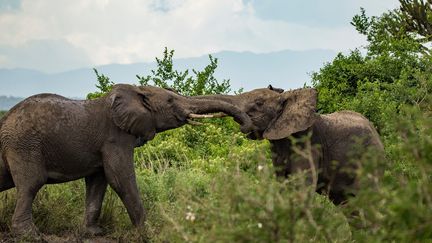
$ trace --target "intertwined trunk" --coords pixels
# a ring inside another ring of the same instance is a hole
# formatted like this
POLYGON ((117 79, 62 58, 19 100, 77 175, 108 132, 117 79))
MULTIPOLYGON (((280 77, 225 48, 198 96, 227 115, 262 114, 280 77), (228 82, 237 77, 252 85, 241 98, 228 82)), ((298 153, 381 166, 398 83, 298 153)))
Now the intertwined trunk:
POLYGON ((195 97, 186 98, 189 100, 188 105, 190 106, 186 109, 189 111, 189 114, 205 114, 217 112, 222 112, 234 118, 234 120, 240 124, 243 130, 248 130, 252 127, 252 123, 250 119, 247 114, 242 111, 237 107, 229 102, 219 100, 211 96, 199 96, 195 97))

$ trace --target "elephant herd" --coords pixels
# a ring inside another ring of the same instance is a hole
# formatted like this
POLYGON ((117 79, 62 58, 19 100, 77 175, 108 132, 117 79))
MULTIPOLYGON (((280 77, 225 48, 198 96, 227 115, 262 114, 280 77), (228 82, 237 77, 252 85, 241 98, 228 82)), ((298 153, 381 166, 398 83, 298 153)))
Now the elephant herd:
POLYGON ((316 113, 317 93, 315 89, 307 88, 285 91, 271 86, 236 95, 210 95, 189 97, 181 95, 171 90, 149 86, 136 86, 118 83, 106 96, 92 100, 72 100, 53 94, 41 94, 32 96, 19 103, 0 119, 0 192, 16 187, 17 191, 17 199, 12 221, 12 233, 19 235, 27 234, 38 235, 38 231, 32 220, 32 203, 38 191, 44 184, 59 183, 85 178, 86 190, 85 213, 85 227, 89 234, 101 234, 102 230, 97 223, 100 213, 105 192, 108 185, 117 193, 125 206, 133 224, 139 227, 145 220, 145 211, 138 191, 133 161, 133 149, 152 139, 156 133, 179 127, 187 123, 189 118, 202 114, 221 112, 233 117, 240 125, 241 131, 251 139, 266 139, 270 141, 274 168, 278 177, 286 177, 295 172, 306 172, 307 181, 314 183, 317 191, 326 194, 336 204, 342 203, 358 189, 358 179, 355 172, 356 164, 350 162, 360 139, 362 147, 384 150, 377 132, 369 121, 357 112, 343 111, 324 115, 316 113), (310 158, 296 156, 295 149, 298 145, 293 143, 293 138, 299 138, 309 135, 312 146, 310 158))

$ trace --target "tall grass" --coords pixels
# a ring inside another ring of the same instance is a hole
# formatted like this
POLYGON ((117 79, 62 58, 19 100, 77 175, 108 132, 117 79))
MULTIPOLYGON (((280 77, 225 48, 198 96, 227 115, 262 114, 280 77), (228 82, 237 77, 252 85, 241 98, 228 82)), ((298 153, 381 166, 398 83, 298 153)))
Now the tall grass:
MULTIPOLYGON (((224 130, 219 125, 209 124, 197 129, 188 126, 161 134, 152 141, 135 151, 135 164, 138 183, 147 213, 146 225, 138 230, 133 228, 123 205, 116 194, 109 190, 104 201, 103 212, 100 221, 109 238, 132 242, 282 242, 306 242, 327 241, 336 242, 419 241, 431 239, 432 191, 431 173, 432 169, 432 120, 429 115, 409 108, 404 115, 404 119, 395 120, 398 131, 391 143, 386 144, 387 160, 373 152, 364 152, 362 159, 355 162, 362 166, 358 172, 362 185, 359 194, 346 205, 334 206, 325 196, 317 194, 305 181, 305 175, 299 174, 284 180, 275 179, 271 162, 268 142, 247 140, 241 133, 224 130), (189 137, 199 142, 190 143, 189 137)), ((33 205, 35 222, 41 231, 49 234, 82 236, 84 205, 84 185, 83 180, 56 185, 47 185, 38 194, 33 205)), ((15 190, 0 193, 0 228, 4 233, 9 230, 15 199, 15 190)))

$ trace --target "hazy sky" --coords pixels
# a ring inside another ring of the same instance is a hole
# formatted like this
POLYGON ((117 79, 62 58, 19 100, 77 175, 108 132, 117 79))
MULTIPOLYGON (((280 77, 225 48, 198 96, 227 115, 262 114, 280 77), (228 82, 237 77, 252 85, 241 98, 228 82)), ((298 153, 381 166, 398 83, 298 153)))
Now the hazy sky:
POLYGON ((258 53, 282 50, 298 50, 325 49, 337 51, 345 51, 362 45, 366 42, 349 23, 353 15, 359 12, 359 7, 364 7, 369 15, 376 15, 398 6, 398 0, 0 0, 0 68, 30 68, 47 72, 54 72, 112 63, 129 63, 153 61, 155 56, 160 56, 165 46, 176 50, 176 57, 193 57, 224 50, 239 51, 250 51, 258 53))

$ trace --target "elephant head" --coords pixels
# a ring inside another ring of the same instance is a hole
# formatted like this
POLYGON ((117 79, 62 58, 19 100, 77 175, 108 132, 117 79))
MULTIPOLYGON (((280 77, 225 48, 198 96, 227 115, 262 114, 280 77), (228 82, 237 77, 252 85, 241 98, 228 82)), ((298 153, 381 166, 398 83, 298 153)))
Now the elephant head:
POLYGON ((254 126, 254 131, 248 135, 250 139, 261 139, 278 140, 289 136, 294 133, 305 130, 314 124, 316 117, 315 113, 317 98, 317 90, 310 88, 302 88, 289 91, 285 91, 281 89, 273 88, 271 85, 267 88, 257 89, 237 95, 223 95, 201 96, 201 98, 217 100, 223 101, 234 105, 250 117, 254 126))
POLYGON ((241 130, 246 133, 252 131, 252 124, 250 119, 246 114, 236 107, 225 102, 200 98, 189 97, 183 96, 171 90, 150 86, 136 86, 124 84, 116 84, 106 98, 110 105, 112 119, 115 125, 124 131, 142 138, 146 140, 152 139, 156 133, 179 127, 187 123, 189 117, 194 114, 202 114, 216 112, 223 112, 234 117, 237 122, 241 124, 241 130))

